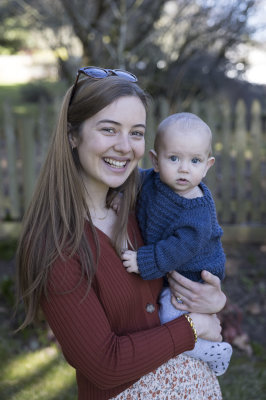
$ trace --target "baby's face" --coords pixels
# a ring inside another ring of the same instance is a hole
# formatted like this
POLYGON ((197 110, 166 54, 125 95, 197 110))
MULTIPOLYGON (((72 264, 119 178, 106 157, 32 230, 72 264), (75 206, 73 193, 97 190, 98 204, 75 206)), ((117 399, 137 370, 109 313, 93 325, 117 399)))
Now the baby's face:
POLYGON ((180 127, 173 124, 167 128, 166 132, 163 133, 157 153, 158 159, 158 167, 157 171, 160 175, 160 179, 174 191, 182 196, 186 194, 201 182, 210 167, 213 163, 215 159, 209 158, 211 135, 199 126, 199 129, 195 130, 180 127))

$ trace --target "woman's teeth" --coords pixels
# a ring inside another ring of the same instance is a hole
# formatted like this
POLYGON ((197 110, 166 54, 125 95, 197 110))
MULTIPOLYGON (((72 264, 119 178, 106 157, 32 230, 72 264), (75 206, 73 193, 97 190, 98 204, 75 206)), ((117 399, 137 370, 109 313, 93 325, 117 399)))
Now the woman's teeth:
POLYGON ((126 161, 120 161, 114 160, 110 158, 104 158, 104 161, 113 167, 120 168, 121 168, 125 167, 126 163, 126 161))

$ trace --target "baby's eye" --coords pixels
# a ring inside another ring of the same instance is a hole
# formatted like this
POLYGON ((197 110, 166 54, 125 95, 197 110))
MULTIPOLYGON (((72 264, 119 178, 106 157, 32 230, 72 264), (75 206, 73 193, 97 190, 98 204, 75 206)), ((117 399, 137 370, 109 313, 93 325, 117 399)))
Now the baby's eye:
POLYGON ((195 157, 196 158, 194 158, 191 160, 193 164, 201 163, 200 162, 201 160, 200 159, 195 157))
POLYGON ((173 155, 171 157, 170 155, 170 160, 174 162, 178 160, 178 157, 173 155))

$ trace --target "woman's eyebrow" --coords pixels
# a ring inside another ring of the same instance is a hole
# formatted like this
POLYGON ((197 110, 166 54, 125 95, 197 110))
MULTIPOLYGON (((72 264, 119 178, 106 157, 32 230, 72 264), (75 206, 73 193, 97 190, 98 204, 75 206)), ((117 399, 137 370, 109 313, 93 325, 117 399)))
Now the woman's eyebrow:
POLYGON ((107 119, 102 120, 98 121, 96 125, 98 125, 102 123, 110 123, 118 125, 121 125, 119 122, 107 119))
MULTIPOLYGON (((121 126, 121 122, 120 124, 119 122, 107 119, 103 119, 105 120, 101 120, 96 123, 96 125, 98 125, 102 123, 109 123, 114 124, 120 126, 121 126)), ((146 125, 144 124, 136 124, 132 126, 135 127, 144 127, 142 128, 146 129, 146 125)))
POLYGON ((137 125, 133 125, 133 127, 144 127, 142 128, 146 129, 146 125, 144 124, 135 124, 137 125))

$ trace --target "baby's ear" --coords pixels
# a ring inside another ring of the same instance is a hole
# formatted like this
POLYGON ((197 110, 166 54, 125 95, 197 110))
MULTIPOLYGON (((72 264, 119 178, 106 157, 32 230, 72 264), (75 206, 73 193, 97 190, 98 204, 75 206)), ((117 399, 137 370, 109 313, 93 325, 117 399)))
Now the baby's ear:
POLYGON ((209 169, 210 168, 214 165, 215 161, 215 158, 213 157, 209 157, 207 163, 205 173, 203 177, 205 177, 209 169))
POLYGON ((157 154, 155 150, 150 150, 149 153, 153 166, 155 172, 159 172, 158 159, 157 154))
POLYGON ((209 157, 207 162, 208 168, 208 169, 212 166, 213 166, 215 162, 215 158, 213 157, 209 157))

